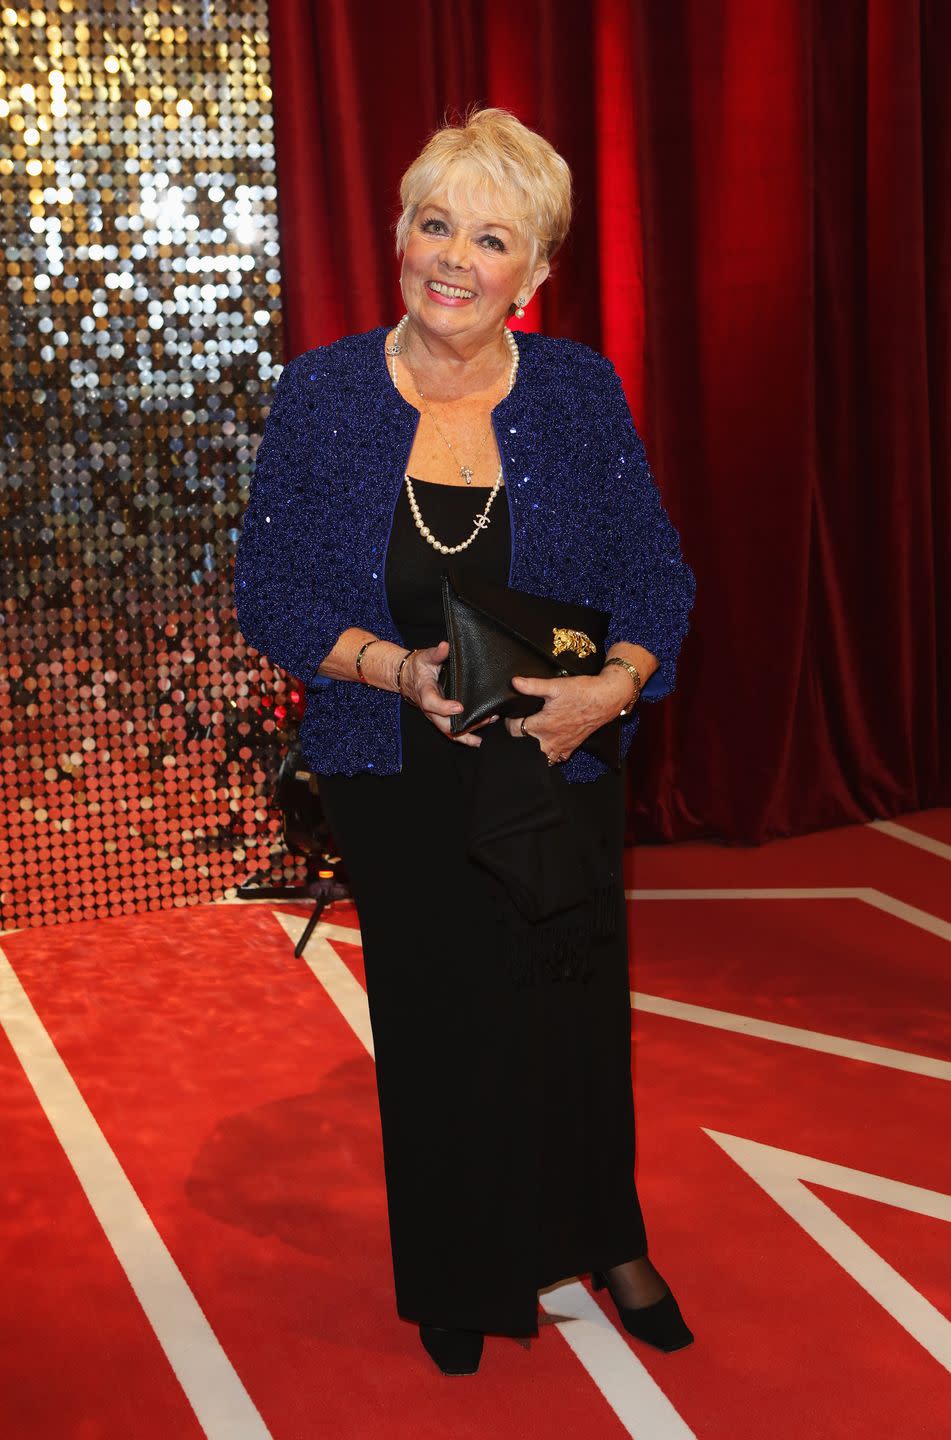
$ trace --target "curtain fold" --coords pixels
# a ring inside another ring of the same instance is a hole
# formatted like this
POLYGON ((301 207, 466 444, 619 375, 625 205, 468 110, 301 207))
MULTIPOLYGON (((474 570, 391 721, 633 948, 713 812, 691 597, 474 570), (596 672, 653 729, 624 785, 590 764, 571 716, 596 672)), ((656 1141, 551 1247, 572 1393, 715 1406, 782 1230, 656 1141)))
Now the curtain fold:
POLYGON ((951 131, 948 74, 951 10, 942 0, 718 0, 593 0, 587 7, 556 0, 407 0, 396 9, 373 0, 271 0, 271 34, 287 355, 400 316, 394 236, 400 174, 439 122, 473 102, 506 106, 552 141, 572 166, 578 207, 569 241, 521 324, 588 342, 615 360, 667 506, 698 579, 698 596, 673 702, 646 709, 630 769, 631 832, 644 840, 714 836, 739 844, 951 802, 951 608, 951 277, 951 131))

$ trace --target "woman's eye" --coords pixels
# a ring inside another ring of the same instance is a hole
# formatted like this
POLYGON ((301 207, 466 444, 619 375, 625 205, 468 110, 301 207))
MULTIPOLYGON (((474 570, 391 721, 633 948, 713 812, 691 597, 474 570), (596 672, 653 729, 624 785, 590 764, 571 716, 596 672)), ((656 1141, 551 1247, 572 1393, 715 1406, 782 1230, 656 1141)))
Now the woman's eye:
POLYGON ((505 248, 504 243, 496 236, 491 235, 484 237, 488 248, 492 248, 496 249, 500 252, 504 252, 505 248))
POLYGON ((433 227, 443 227, 445 223, 440 220, 433 218, 423 222, 421 229, 425 232, 431 232, 433 227))

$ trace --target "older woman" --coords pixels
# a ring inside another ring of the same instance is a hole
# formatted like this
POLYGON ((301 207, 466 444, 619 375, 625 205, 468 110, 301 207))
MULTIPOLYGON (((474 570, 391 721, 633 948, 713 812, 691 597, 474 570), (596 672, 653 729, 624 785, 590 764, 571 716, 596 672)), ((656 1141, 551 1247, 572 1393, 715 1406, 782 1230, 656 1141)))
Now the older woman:
POLYGON ((505 111, 487 108, 437 132, 403 176, 397 242, 406 315, 397 323, 305 352, 283 369, 262 439, 236 563, 236 614, 246 640, 304 683, 309 700, 300 739, 350 875, 360 920, 375 1052, 397 1314, 418 1324, 423 1345, 446 1374, 477 1370, 486 1334, 537 1335, 537 1290, 589 1270, 633 1336, 669 1351, 693 1339, 670 1290, 651 1262, 635 1184, 629 985, 623 881, 623 776, 580 747, 593 731, 620 713, 625 754, 638 724, 637 700, 659 700, 672 690, 695 587, 648 467, 613 365, 583 344, 508 330, 546 278, 570 222, 571 175, 555 149, 505 111), (450 563, 454 572, 611 613, 605 665, 597 676, 511 680, 542 707, 524 720, 494 718, 455 737, 440 678, 447 651, 439 575, 450 563), (506 858, 506 837, 523 827, 540 883, 565 889, 553 912, 529 918, 506 858))

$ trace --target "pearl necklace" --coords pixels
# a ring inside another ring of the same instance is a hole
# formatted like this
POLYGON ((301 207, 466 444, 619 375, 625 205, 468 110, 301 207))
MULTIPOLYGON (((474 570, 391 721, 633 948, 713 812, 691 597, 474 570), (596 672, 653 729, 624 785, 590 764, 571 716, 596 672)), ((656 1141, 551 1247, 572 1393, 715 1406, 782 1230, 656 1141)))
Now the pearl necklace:
POLYGON ((448 546, 436 539, 429 527, 424 523, 409 474, 404 476, 410 506, 416 526, 422 536, 434 549, 444 554, 455 554, 468 548, 481 530, 486 529, 490 523, 489 511, 502 482, 502 468, 500 464, 498 476, 483 510, 475 518, 475 526, 468 539, 453 546, 448 546))
MULTIPOLYGON (((454 546, 448 546, 439 541, 424 522, 408 472, 403 473, 410 507, 417 529, 427 543, 442 554, 456 554, 470 546, 478 534, 490 524, 489 511, 503 481, 503 468, 500 462, 497 478, 483 510, 475 516, 474 529, 466 540, 454 546)), ((397 383, 396 356, 401 353, 400 337, 409 317, 407 313, 397 325, 392 343, 387 347, 386 354, 391 357, 391 371, 394 387, 397 383)), ((512 360, 508 386, 506 394, 510 393, 514 385, 519 361, 519 351, 513 334, 505 327, 503 332, 512 354, 512 360)))

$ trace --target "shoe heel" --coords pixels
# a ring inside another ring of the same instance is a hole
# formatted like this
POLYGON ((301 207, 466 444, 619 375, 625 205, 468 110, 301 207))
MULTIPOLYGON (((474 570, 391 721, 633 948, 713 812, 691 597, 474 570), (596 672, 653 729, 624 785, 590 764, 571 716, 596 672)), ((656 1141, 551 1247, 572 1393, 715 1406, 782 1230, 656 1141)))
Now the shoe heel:
POLYGON ((446 1328, 420 1323, 419 1333, 422 1344, 443 1374, 457 1376, 474 1374, 478 1371, 483 1351, 484 1336, 481 1332, 446 1328))

